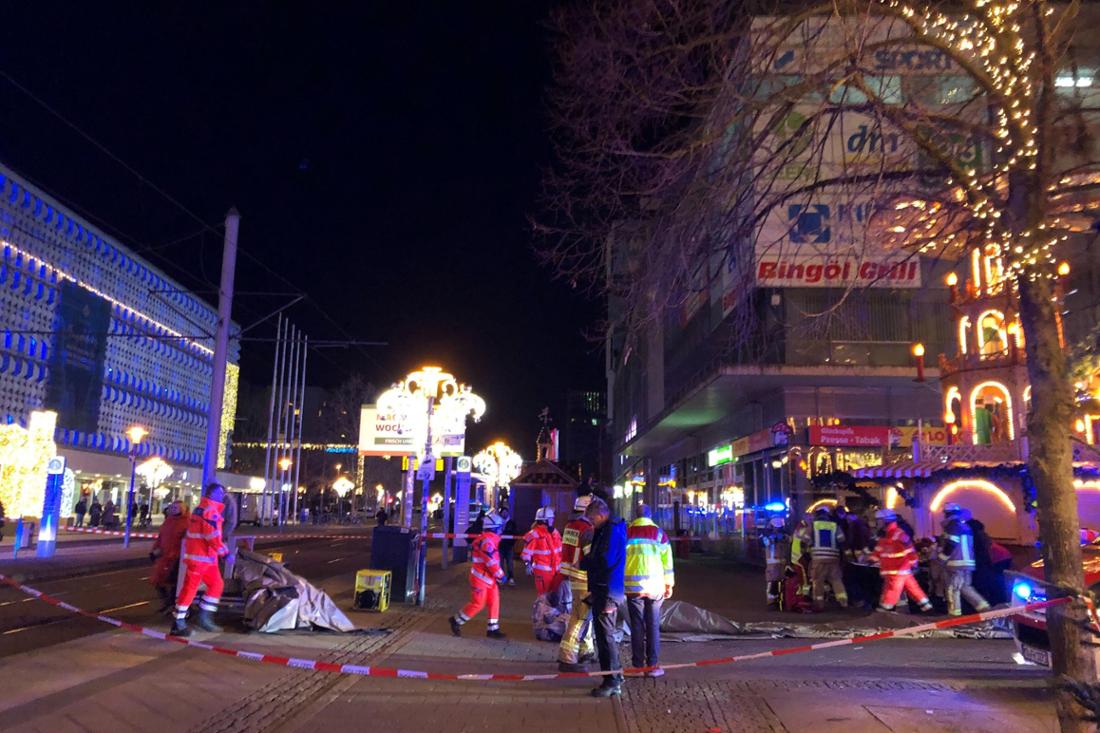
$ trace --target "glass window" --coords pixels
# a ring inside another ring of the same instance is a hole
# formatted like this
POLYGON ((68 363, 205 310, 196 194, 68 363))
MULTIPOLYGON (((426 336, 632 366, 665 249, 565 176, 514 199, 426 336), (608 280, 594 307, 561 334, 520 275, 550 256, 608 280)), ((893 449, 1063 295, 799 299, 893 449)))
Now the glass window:
MULTIPOLYGON (((903 97, 901 77, 897 75, 886 75, 884 76, 864 76, 864 83, 877 97, 887 104, 902 104, 903 97)), ((832 90, 828 100, 834 104, 849 105, 866 104, 869 98, 859 89, 852 85, 842 84, 832 90)))

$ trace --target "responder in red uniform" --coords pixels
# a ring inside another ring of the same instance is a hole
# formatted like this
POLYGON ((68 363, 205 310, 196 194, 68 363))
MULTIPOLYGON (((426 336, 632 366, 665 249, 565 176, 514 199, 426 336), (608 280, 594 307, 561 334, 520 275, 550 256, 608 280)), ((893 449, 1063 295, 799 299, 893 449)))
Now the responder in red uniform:
POLYGON ((561 586, 561 601, 570 614, 568 624, 559 646, 559 670, 563 672, 587 671, 586 662, 595 657, 595 648, 590 607, 581 600, 588 595, 587 582, 587 573, 581 569, 581 561, 589 550, 594 532, 594 526, 585 513, 592 499, 591 494, 577 497, 574 504, 575 517, 566 525, 562 538, 562 551, 559 575, 554 581, 561 586))
POLYGON ((472 560, 469 578, 471 594, 469 603, 465 605, 457 615, 449 618, 452 633, 456 636, 461 636, 461 627, 484 608, 488 609, 487 637, 501 640, 506 636, 499 628, 500 597, 498 584, 504 581, 505 575, 500 563, 499 550, 500 535, 503 525, 502 518, 493 510, 486 514, 483 520, 483 530, 471 543, 472 560))
POLYGON ((883 535, 879 538, 870 558, 879 565, 883 586, 878 610, 894 611, 903 590, 920 605, 922 611, 931 610, 932 604, 912 573, 914 567, 918 564, 919 558, 911 539, 899 525, 896 513, 889 509, 881 509, 876 512, 876 518, 883 535))
POLYGON ((212 483, 207 485, 204 495, 197 508, 191 513, 184 539, 183 554, 185 577, 177 598, 175 619, 170 634, 178 636, 187 636, 191 633, 186 622, 188 611, 202 585, 206 589, 200 602, 199 613, 195 623, 202 629, 213 633, 223 630, 213 622, 224 585, 218 560, 227 554, 227 549, 222 539, 222 532, 225 490, 221 484, 212 483))
POLYGON ((531 530, 524 536, 524 546, 521 556, 529 575, 533 575, 537 593, 540 597, 551 591, 553 582, 559 571, 561 562, 562 542, 561 537, 553 527, 554 519, 553 508, 543 507, 537 510, 535 523, 531 530))
POLYGON ((161 612, 167 611, 173 604, 180 559, 181 547, 190 517, 181 501, 173 501, 164 508, 165 519, 159 530, 150 555, 155 565, 149 579, 164 602, 161 612))

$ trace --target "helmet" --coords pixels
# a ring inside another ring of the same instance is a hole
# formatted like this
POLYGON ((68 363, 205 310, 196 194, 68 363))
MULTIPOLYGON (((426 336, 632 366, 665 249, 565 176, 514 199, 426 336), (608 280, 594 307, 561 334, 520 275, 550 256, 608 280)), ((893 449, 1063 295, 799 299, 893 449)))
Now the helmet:
POLYGON ((770 521, 770 525, 774 528, 781 529, 785 527, 785 521, 780 517, 773 517, 770 521))
POLYGON ((823 505, 816 508, 813 513, 815 515, 828 515, 830 512, 830 507, 823 505))
POLYGON ((503 521, 500 515, 495 511, 489 511, 483 518, 483 527, 484 531, 493 532, 498 534, 502 531, 503 521))
POLYGON ((955 503, 949 503, 944 505, 943 512, 945 516, 950 516, 958 514, 962 514, 964 510, 959 504, 955 503))
POLYGON ((592 500, 592 494, 588 494, 586 495, 578 496, 575 501, 572 509, 577 512, 584 512, 588 507, 592 500))
POLYGON ((535 516, 536 521, 542 521, 552 525, 555 519, 555 514, 553 508, 546 506, 538 509, 535 516))
POLYGON ((895 511, 891 509, 880 509, 875 512, 875 518, 887 522, 897 521, 897 515, 895 511))

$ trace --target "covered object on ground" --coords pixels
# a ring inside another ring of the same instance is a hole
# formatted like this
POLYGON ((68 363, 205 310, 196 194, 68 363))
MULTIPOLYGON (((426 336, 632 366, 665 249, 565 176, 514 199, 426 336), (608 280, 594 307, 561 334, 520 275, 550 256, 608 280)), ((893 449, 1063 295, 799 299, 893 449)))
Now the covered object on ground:
POLYGON ((319 628, 343 632, 356 631, 355 626, 326 593, 290 571, 281 563, 259 553, 241 550, 237 557, 236 577, 242 583, 245 602, 244 621, 249 627, 262 632, 272 632, 298 629, 319 628))

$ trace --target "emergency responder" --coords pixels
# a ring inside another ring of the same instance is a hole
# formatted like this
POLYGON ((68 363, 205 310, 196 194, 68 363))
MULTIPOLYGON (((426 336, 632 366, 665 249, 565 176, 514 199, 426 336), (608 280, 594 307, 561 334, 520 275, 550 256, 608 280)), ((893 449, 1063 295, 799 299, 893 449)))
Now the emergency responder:
POLYGON ((949 615, 956 616, 962 615, 962 599, 964 598, 979 612, 989 609, 990 605, 972 585, 973 572, 976 566, 973 531, 966 519, 964 509, 957 504, 951 503, 944 506, 943 534, 940 539, 940 558, 946 567, 946 597, 949 615))
POLYGON ((471 542, 472 559, 469 577, 471 595, 469 603, 465 605, 457 615, 449 618, 452 633, 456 636, 461 636, 461 627, 483 609, 487 608, 488 617, 486 637, 502 640, 505 636, 499 627, 500 594, 498 584, 504 581, 505 575, 500 562, 499 551, 500 534, 503 527, 503 520, 494 510, 484 515, 482 532, 471 542))
POLYGON ((640 517, 631 522, 627 529, 625 582, 631 637, 632 667, 646 669, 645 676, 660 677, 665 673, 659 666, 660 640, 660 611, 663 600, 671 598, 675 584, 672 549, 667 534, 652 521, 650 507, 644 504, 640 509, 640 517))
POLYGON ((820 506, 813 513, 812 521, 804 526, 799 536, 803 553, 808 547, 811 558, 811 577, 813 592, 813 608, 818 611, 824 610, 827 583, 831 587, 837 603, 842 607, 848 607, 848 597, 843 581, 840 553, 840 549, 846 538, 826 506, 820 506))
POLYGON ((562 543, 561 537, 553 527, 554 513, 552 507, 542 507, 537 510, 535 523, 531 530, 523 537, 524 545, 521 555, 528 574, 534 577, 537 595, 541 596, 550 592, 561 563, 562 543))
POLYGON ((155 564, 149 579, 150 583, 155 587, 163 602, 160 612, 167 612, 174 604, 180 559, 181 548, 189 522, 189 514, 181 501, 173 501, 164 507, 164 519, 150 553, 150 558, 155 564))
POLYGON ((920 605, 922 612, 931 610, 932 604, 912 573, 918 562, 918 556, 911 538, 899 525, 896 513, 890 509, 881 509, 876 512, 876 518, 881 534, 871 555, 871 560, 879 565, 883 586, 878 609, 884 611, 894 611, 903 591, 920 605))
POLYGON ((226 555, 227 549, 222 539, 223 510, 226 491, 219 483, 211 483, 206 486, 202 500, 191 514, 183 541, 183 555, 185 576, 176 601, 175 621, 170 631, 170 635, 187 636, 191 633, 186 622, 188 611, 201 586, 205 584, 206 589, 200 602, 196 623, 201 629, 212 632, 221 632, 221 628, 214 623, 214 615, 217 610, 224 584, 217 559, 226 555))
POLYGON ((590 608, 581 600, 587 595, 587 574, 579 565, 586 549, 591 543, 591 537, 594 530, 592 523, 584 514, 592 499, 592 495, 582 495, 575 500, 574 511, 578 514, 566 525, 562 539, 562 552, 559 576, 554 583, 560 583, 561 602, 570 613, 568 624, 559 646, 559 670, 563 672, 587 671, 586 662, 592 658, 595 652, 591 622, 590 608))
POLYGON ((776 516, 771 518, 761 537, 761 542, 765 552, 766 565, 765 570, 767 605, 772 606, 778 606, 790 554, 791 544, 785 522, 782 517, 776 516))
POLYGON ((602 499, 594 498, 585 511, 594 528, 588 548, 581 561, 581 567, 587 572, 589 596, 585 600, 591 608, 595 640, 601 671, 605 673, 600 685, 590 693, 595 697, 608 697, 621 695, 623 679, 620 662, 617 634, 617 622, 618 608, 625 600, 626 525, 621 518, 611 516, 610 508, 602 499))

